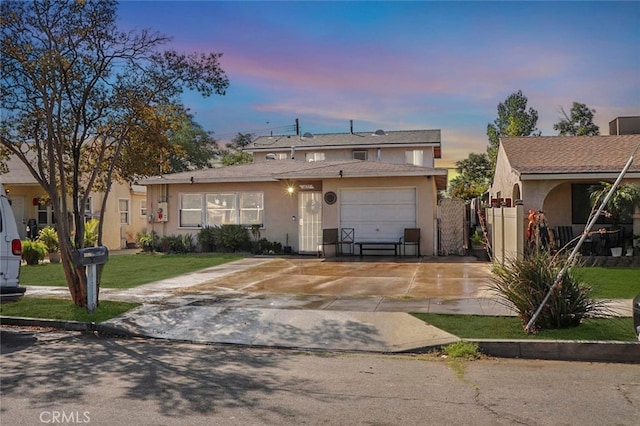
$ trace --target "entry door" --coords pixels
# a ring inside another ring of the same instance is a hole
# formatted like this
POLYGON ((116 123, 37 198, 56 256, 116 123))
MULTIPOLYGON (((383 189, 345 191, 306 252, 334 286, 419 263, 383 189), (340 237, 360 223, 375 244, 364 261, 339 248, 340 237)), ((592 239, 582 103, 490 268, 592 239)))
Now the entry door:
POLYGON ((318 252, 318 245, 322 243, 322 191, 300 191, 298 195, 299 239, 299 252, 314 253, 318 252))

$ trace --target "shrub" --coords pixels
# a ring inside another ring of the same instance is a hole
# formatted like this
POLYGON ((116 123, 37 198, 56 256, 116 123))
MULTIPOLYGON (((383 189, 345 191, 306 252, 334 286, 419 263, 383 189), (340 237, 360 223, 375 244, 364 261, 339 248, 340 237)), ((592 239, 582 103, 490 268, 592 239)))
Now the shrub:
POLYGON ((278 242, 271 242, 265 238, 261 238, 257 243, 256 254, 283 254, 283 249, 282 244, 278 242))
POLYGON ((37 240, 22 240, 22 259, 29 265, 37 265, 40 261, 44 259, 47 253, 47 249, 46 245, 42 242, 37 240))
POLYGON ((181 235, 170 235, 162 236, 159 240, 155 245, 155 249, 160 252, 169 253, 177 253, 184 254, 189 253, 195 250, 195 245, 193 241, 193 236, 190 234, 185 234, 181 235))
POLYGON ((37 239, 45 245, 48 253, 57 253, 59 250, 59 243, 57 231, 52 226, 46 226, 39 231, 37 239))
POLYGON ((219 240, 220 227, 215 226, 213 227, 208 227, 202 228, 199 232, 197 236, 198 243, 199 243, 203 252, 212 252, 216 250, 218 240, 219 240))
POLYGON ((137 240, 139 245, 143 250, 144 251, 152 251, 154 246, 155 234, 151 233, 141 233, 137 235, 137 240))
POLYGON ((91 219, 85 223, 84 246, 87 247, 92 247, 96 246, 98 238, 98 231, 99 219, 91 219))
POLYGON ((250 240, 249 231, 244 227, 240 225, 222 225, 219 232, 218 239, 216 242, 216 246, 221 248, 224 250, 233 252, 243 250, 247 250, 250 246, 250 240))
MULTIPOLYGON (((493 264, 490 289, 497 294, 501 303, 518 312, 524 327, 528 324, 550 289, 567 259, 552 257, 548 251, 540 250, 522 259, 508 260, 505 265, 493 264)), ((591 298, 591 288, 578 279, 572 269, 568 269, 542 310, 530 332, 535 332, 540 329, 554 329, 572 327, 579 325, 583 318, 588 318, 605 315, 604 304, 591 298)))

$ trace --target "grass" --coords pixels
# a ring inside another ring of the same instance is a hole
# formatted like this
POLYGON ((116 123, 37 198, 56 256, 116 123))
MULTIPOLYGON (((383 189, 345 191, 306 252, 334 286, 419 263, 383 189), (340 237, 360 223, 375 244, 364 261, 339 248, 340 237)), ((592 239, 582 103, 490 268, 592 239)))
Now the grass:
POLYGON ((640 268, 615 268, 593 267, 576 268, 576 276, 585 282, 592 286, 592 297, 596 298, 611 299, 619 298, 626 299, 631 299, 640 294, 640 268))
POLYGON ((584 321, 579 326, 571 328, 548 330, 543 330, 536 334, 525 334, 520 318, 516 317, 503 317, 487 316, 414 313, 412 315, 427 323, 453 334, 461 338, 512 339, 538 339, 561 340, 612 341, 638 341, 633 331, 633 319, 628 317, 623 318, 589 319, 584 321))
POLYGON ((14 303, 0 305, 0 315, 44 319, 49 319, 73 321, 86 322, 102 322, 118 316, 141 305, 138 303, 121 302, 109 301, 100 301, 99 305, 93 313, 89 314, 86 309, 76 306, 68 299, 24 297, 21 301, 14 303))
MULTIPOLYGON (((101 287, 125 289, 168 278, 233 261, 242 258, 242 256, 230 254, 209 254, 168 255, 144 253, 132 255, 120 255, 110 256, 104 268, 101 281, 101 287)), ((20 284, 24 286, 55 286, 66 287, 67 285, 62 266, 61 264, 46 264, 22 266, 20 273, 20 284)))

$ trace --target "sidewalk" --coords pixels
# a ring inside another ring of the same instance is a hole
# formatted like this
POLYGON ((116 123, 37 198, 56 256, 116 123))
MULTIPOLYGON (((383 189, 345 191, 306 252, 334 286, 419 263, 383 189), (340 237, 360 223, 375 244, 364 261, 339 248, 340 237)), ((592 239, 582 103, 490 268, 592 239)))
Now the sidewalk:
MULTIPOLYGON (((421 321, 406 313, 420 312, 501 316, 514 315, 482 288, 471 289, 465 297, 432 297, 422 298, 375 295, 284 294, 264 291, 246 291, 251 287, 261 287, 266 280, 282 280, 286 277, 317 282, 317 279, 295 275, 290 262, 275 263, 272 258, 246 258, 238 261, 126 290, 101 289, 100 300, 136 301, 145 305, 119 317, 98 325, 104 329, 138 336, 196 342, 307 349, 313 350, 391 352, 420 351, 461 340, 457 337, 421 321), (278 279, 273 276, 278 265, 284 267, 278 279), (246 281, 232 285, 241 274, 246 281)), ((478 341, 486 353, 502 356, 629 362, 629 359, 640 361, 640 345, 601 343, 594 348, 594 343, 527 341, 498 342, 478 341)), ((379 263, 374 266, 378 275, 407 275, 410 287, 415 288, 417 279, 394 264, 379 263)), ((30 296, 46 296, 69 297, 67 288, 29 287, 27 291, 30 296)), ((615 300, 608 305, 620 316, 632 316, 631 300, 615 300)), ((303 260, 296 266, 308 273, 309 265, 327 266, 320 260, 303 260)), ((322 276, 323 289, 330 288, 335 279, 322 276)), ((371 278, 362 281, 367 286, 371 278)), ((331 272, 338 267, 334 263, 331 272)))

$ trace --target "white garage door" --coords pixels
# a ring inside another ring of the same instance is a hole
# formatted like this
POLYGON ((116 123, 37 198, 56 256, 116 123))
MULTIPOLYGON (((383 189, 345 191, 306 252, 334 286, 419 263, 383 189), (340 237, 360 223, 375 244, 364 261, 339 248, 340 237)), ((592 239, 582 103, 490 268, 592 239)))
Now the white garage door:
POLYGON ((404 188, 400 189, 358 189, 341 191, 341 228, 355 228, 355 241, 397 241, 403 234, 403 229, 416 227, 416 192, 414 188, 404 188))

